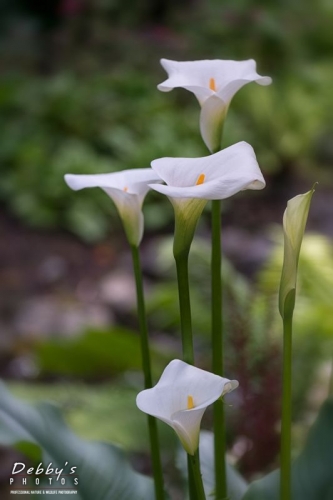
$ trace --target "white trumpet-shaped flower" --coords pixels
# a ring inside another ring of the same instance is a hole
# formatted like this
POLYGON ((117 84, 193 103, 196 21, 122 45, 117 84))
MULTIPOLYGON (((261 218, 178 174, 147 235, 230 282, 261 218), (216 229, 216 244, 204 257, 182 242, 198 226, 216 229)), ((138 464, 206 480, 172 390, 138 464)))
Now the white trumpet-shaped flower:
POLYGON ((168 74, 168 78, 157 86, 159 90, 167 92, 177 87, 185 88, 195 94, 201 106, 200 128, 203 139, 208 148, 212 152, 217 151, 220 147, 221 138, 224 120, 231 100, 240 88, 253 81, 261 85, 269 85, 272 81, 270 77, 260 76, 256 71, 256 62, 252 59, 243 61, 221 60, 208 60, 179 62, 165 59, 161 59, 161 64, 168 74))
POLYGON ((151 164, 153 169, 167 185, 150 184, 150 187, 159 192, 168 196, 175 209, 176 225, 175 244, 178 240, 180 247, 188 246, 192 240, 197 221, 201 214, 207 200, 221 200, 229 197, 242 190, 249 189, 259 190, 265 188, 265 182, 252 147, 245 142, 240 142, 234 145, 207 157, 197 158, 163 158, 155 160, 151 164))
POLYGON ((206 408, 227 393, 238 387, 238 381, 226 379, 190 365, 180 360, 174 360, 169 363, 155 387, 142 391, 137 395, 136 404, 140 410, 163 421, 174 429, 187 453, 193 455, 198 447, 201 421, 206 408))
POLYGON ((247 142, 240 142, 212 155, 199 158, 164 158, 153 160, 151 164, 153 169, 167 185, 160 185, 150 184, 151 188, 172 198, 196 198, 208 200, 219 200, 227 198, 242 190, 249 189, 259 190, 265 188, 265 181, 258 164, 253 148, 247 142))
POLYGON ((98 187, 104 190, 114 202, 122 220, 129 244, 136 246, 140 244, 143 235, 144 225, 144 220, 142 210, 142 205, 145 197, 149 189, 149 184, 161 181, 158 175, 150 168, 142 169, 134 169, 105 174, 80 175, 68 174, 65 175, 65 180, 69 187, 74 190, 79 190, 85 188, 98 187))

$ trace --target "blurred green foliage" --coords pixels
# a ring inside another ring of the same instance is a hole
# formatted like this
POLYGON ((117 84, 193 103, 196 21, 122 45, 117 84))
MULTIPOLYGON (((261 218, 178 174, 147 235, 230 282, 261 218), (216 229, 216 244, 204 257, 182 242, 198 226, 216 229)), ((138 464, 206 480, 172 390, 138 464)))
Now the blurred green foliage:
MULTIPOLYGON (((43 227, 64 227, 90 242, 103 238, 112 226, 120 227, 111 201, 97 190, 73 194, 62 180, 65 173, 94 173, 149 166, 152 159, 164 156, 197 156, 207 154, 200 137, 198 121, 199 109, 194 97, 181 89, 164 96, 155 87, 165 76, 158 62, 160 57, 179 59, 222 58, 237 59, 256 58, 259 73, 273 75, 273 85, 265 89, 252 83, 238 93, 230 109, 225 131, 225 146, 244 139, 254 146, 264 173, 311 172, 311 177, 328 179, 332 176, 333 154, 330 138, 333 128, 331 105, 331 85, 333 70, 331 63, 333 8, 324 0, 273 4, 268 5, 256 0, 198 3, 136 2, 129 9, 122 2, 101 0, 81 6, 76 13, 68 14, 66 0, 52 2, 42 10, 37 4, 18 1, 2 4, 3 22, 7 28, 3 33, 3 77, 0 83, 0 161, 2 178, 0 201, 27 224, 43 227), (62 35, 62 46, 56 38, 62 35)), ((146 224, 153 229, 165 226, 171 219, 171 210, 163 209, 165 201, 152 194, 148 197, 146 224)))
MULTIPOLYGON (((239 410, 239 420, 234 414, 232 424, 234 434, 246 436, 253 444, 244 455, 239 463, 240 469, 249 474, 265 469, 275 460, 279 447, 279 437, 277 431, 280 419, 281 376, 282 362, 282 322, 278 309, 278 294, 283 256, 283 230, 275 228, 271 232, 272 248, 271 254, 264 266, 257 274, 254 282, 250 282, 236 271, 224 256, 223 263, 223 279, 224 287, 223 308, 226 339, 225 346, 225 376, 239 380, 242 394, 239 410)), ((299 265, 296 306, 294 319, 293 354, 293 417, 295 423, 301 421, 304 427, 304 413, 313 407, 308 399, 311 389, 315 386, 319 368, 326 362, 331 360, 333 349, 333 331, 330 311, 333 297, 333 251, 331 242, 324 236, 313 234, 306 234, 303 241, 299 265)), ((190 274, 192 309, 196 346, 196 352, 200 354, 200 362, 210 369, 211 344, 210 335, 210 290, 208 278, 210 270, 210 244, 204 239, 196 237, 190 253, 190 274)), ((158 256, 157 265, 162 279, 150 290, 148 298, 148 311, 153 327, 178 337, 179 310, 175 281, 175 272, 171 249, 172 237, 161 238, 156 252, 158 256)), ((317 404, 328 395, 328 380, 317 396, 317 404)), ((302 438, 295 439, 298 448, 304 437, 304 432, 302 438)))
MULTIPOLYGON (((259 273, 254 284, 239 274, 224 258, 224 319, 227 338, 225 355, 226 363, 226 375, 240 380, 241 397, 232 402, 232 420, 229 425, 231 445, 235 436, 245 436, 254 443, 240 461, 240 469, 249 473, 264 469, 275 460, 278 447, 279 398, 280 394, 282 325, 277 305, 283 251, 282 244, 282 229, 272 231, 272 253, 267 263, 259 273)), ((139 451, 145 449, 147 442, 142 430, 144 420, 136 416, 135 397, 141 385, 139 340, 136 334, 117 327, 109 332, 90 331, 78 338, 45 340, 34 347, 34 356, 43 377, 71 377, 76 382, 35 385, 11 384, 14 393, 29 400, 50 399, 57 401, 65 411, 67 420, 80 435, 119 443, 132 450, 139 451), (77 380, 97 382, 116 376, 112 384, 85 385, 77 380)), ((300 258, 295 316, 294 347, 293 412, 296 423, 303 418, 309 392, 315 381, 316 371, 322 361, 331 356, 333 341, 332 325, 329 320, 333 286, 332 245, 324 236, 305 234, 300 258)), ((156 247, 157 262, 154 271, 160 278, 157 284, 150 285, 147 304, 152 331, 161 332, 174 338, 176 347, 179 340, 179 319, 178 300, 174 278, 175 268, 171 251, 172 237, 164 237, 156 247)), ((210 260, 209 243, 204 239, 196 237, 192 247, 190 267, 191 292, 196 348, 201 366, 210 369, 210 292, 208 279, 210 260)), ((163 354, 154 346, 153 355, 156 380, 174 353, 168 354, 167 344, 163 344, 163 354)))
MULTIPOLYGON (((333 327, 330 313, 333 301, 333 250, 332 243, 325 237, 318 234, 310 233, 304 235, 300 256, 298 272, 296 306, 294 316, 294 363, 293 367, 294 407, 294 413, 296 417, 300 415, 304 406, 305 398, 312 384, 316 369, 320 360, 330 360, 333 352, 333 327)), ((280 277, 283 252, 282 239, 277 239, 278 244, 274 248, 270 258, 266 263, 258 279, 259 292, 266 296, 268 301, 277 300, 277 290, 280 277)), ((275 336, 279 335, 279 328, 280 320, 278 312, 274 320, 273 332, 275 336)))
MULTIPOLYGON (((16 382, 11 382, 9 386, 12 394, 25 401, 32 403, 38 403, 42 401, 49 401, 58 405, 65 417, 66 421, 76 434, 85 439, 110 442, 120 445, 129 451, 142 452, 149 452, 149 441, 145 415, 137 409, 135 402, 140 379, 137 373, 133 373, 132 377, 128 376, 123 379, 118 379, 118 384, 108 382, 103 384, 88 384, 80 382, 54 383, 50 384, 44 383, 29 384, 16 382)), ((175 446, 176 440, 171 429, 164 425, 160 425, 160 432, 163 446, 168 447, 170 442, 175 446)))
MULTIPOLYGON (((141 352, 139 335, 131 331, 119 327, 104 331, 90 330, 73 339, 56 338, 49 340, 43 340, 34 346, 38 368, 43 376, 58 376, 77 377, 89 380, 103 379, 131 370, 141 371, 141 352)), ((153 341, 151 348, 154 362, 153 370, 160 373, 162 366, 173 358, 173 353, 165 351, 163 354, 155 348, 153 341)))
MULTIPOLYGON (((282 334, 282 323, 278 308, 278 294, 283 256, 283 236, 282 229, 274 228, 271 233, 272 250, 269 258, 257 275, 253 284, 234 269, 224 256, 223 263, 224 303, 224 321, 227 338, 226 345, 226 369, 231 369, 233 374, 237 379, 237 372, 244 360, 240 356, 237 341, 237 335, 245 335, 247 342, 244 355, 247 359, 248 368, 252 373, 253 384, 262 384, 260 371, 256 369, 260 363, 271 351, 272 345, 277 349, 278 362, 282 334)), ((294 319, 294 371, 293 386, 294 414, 297 419, 303 411, 309 389, 313 383, 316 370, 321 361, 330 359, 333 351, 333 327, 330 313, 333 301, 333 248, 329 239, 319 234, 306 233, 303 240, 298 271, 296 305, 294 319)), ((172 237, 161 238, 156 253, 158 257, 157 267, 162 278, 151 290, 148 298, 148 310, 150 319, 154 327, 178 335, 179 311, 175 280, 175 268, 172 255, 172 237)), ((205 239, 196 237, 192 246, 190 257, 190 274, 193 321, 202 352, 210 353, 210 285, 207 279, 210 271, 210 245, 205 239)))
MULTIPOLYGON (((317 500, 319 492, 322 499, 329 500, 332 498, 333 488, 332 476, 330 466, 330 459, 333 442, 333 430, 332 426, 333 408, 333 402, 330 397, 324 403, 321 408, 318 416, 310 431, 305 446, 300 455, 292 462, 291 479, 291 485, 292 498, 296 500, 317 500)), ((279 469, 258 480, 253 482, 243 498, 243 500, 278 500, 280 497, 280 483, 279 478, 280 474, 279 469)))
MULTIPOLYGON (((105 235, 115 214, 115 210, 110 199, 100 189, 82 193, 73 193, 63 181, 64 173, 91 173, 110 172, 128 168, 147 167, 152 159, 172 151, 179 155, 190 153, 196 134, 193 118, 191 127, 186 127, 183 120, 176 120, 157 91, 151 92, 152 82, 148 83, 146 76, 140 77, 129 74, 116 77, 89 77, 82 81, 73 75, 63 75, 46 80, 35 78, 23 82, 21 78, 4 81, 0 89, 2 114, 0 121, 0 129, 2 136, 0 151, 3 178, 0 190, 0 199, 6 202, 13 212, 28 223, 44 227, 61 225, 77 233, 87 240, 95 240, 105 235)), ((148 218, 154 226, 153 217, 148 218)), ((119 225, 118 217, 113 220, 119 225)))
MULTIPOLYGON (((2 34, 0 53, 3 76, 0 81, 0 203, 23 222, 36 227, 68 229, 87 241, 103 239, 113 226, 118 229, 120 224, 111 201, 99 189, 73 193, 62 180, 65 173, 95 173, 149 166, 151 160, 163 156, 199 156, 207 154, 199 134, 199 107, 193 96, 180 89, 166 95, 157 91, 156 86, 165 76, 157 61, 162 57, 181 60, 209 58, 257 59, 259 74, 273 76, 273 85, 263 88, 253 84, 246 86, 234 97, 225 128, 225 146, 244 139, 253 145, 264 173, 280 181, 278 189, 287 185, 289 174, 304 175, 332 186, 333 151, 331 138, 333 130, 332 93, 333 6, 326 0, 264 2, 257 0, 195 2, 120 2, 116 0, 86 1, 82 11, 71 17, 57 8, 66 1, 42 3, 4 0, 0 3, 2 34)), ((227 344, 227 367, 237 379, 237 372, 251 411, 263 416, 256 423, 266 449, 265 420, 276 427, 279 384, 281 325, 277 310, 277 295, 283 251, 278 245, 268 265, 259 275, 255 286, 242 277, 225 261, 224 268, 227 344), (272 405, 266 405, 267 395, 273 400, 272 405), (272 407, 272 415, 264 413, 272 407)), ((300 415, 318 363, 332 352, 331 300, 333 287, 332 250, 327 240, 317 237, 305 238, 301 255, 295 325, 295 351, 294 416, 300 415)), ((106 335, 93 344, 89 333, 81 339, 40 344, 37 351, 37 361, 44 374, 94 379, 96 371, 106 377, 127 370, 136 370, 140 364, 137 337, 127 333, 121 339, 110 336, 115 343, 111 350, 106 335), (126 349, 131 355, 126 359, 118 353, 126 349)), ((132 426, 133 393, 116 389, 109 399, 109 387, 75 387, 68 401, 74 408, 67 417, 82 434, 93 437, 92 429, 132 449, 138 449, 147 444, 140 427, 132 426), (114 401, 112 426, 103 419, 114 401)), ((203 363, 208 364, 210 319, 209 250, 206 242, 198 239, 193 247, 191 272, 194 325, 203 363)), ((170 239, 159 248, 159 273, 164 273, 165 281, 153 286, 149 304, 152 325, 156 330, 178 334, 178 301, 175 283, 167 279, 173 266, 170 239)), ((145 209, 147 229, 160 230, 173 220, 172 208, 167 201, 150 192, 145 209)), ((253 422, 253 414, 245 411, 249 427, 253 422)), ((257 438, 253 425, 250 438, 257 438)), ((245 436, 249 429, 239 427, 245 436)))

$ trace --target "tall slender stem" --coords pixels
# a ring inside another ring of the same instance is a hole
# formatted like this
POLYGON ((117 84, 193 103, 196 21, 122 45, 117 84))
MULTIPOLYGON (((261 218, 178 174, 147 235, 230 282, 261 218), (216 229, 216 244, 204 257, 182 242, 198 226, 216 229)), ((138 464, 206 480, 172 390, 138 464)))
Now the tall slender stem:
POLYGON ((191 457, 188 453, 187 456, 187 461, 188 477, 189 495, 189 499, 192 500, 198 500, 198 498, 196 490, 196 484, 194 476, 193 469, 191 461, 191 457))
MULTIPOLYGON (((182 340, 183 360, 188 363, 194 365, 194 353, 192 327, 190 296, 188 270, 188 250, 174 254, 176 264, 180 312, 181 332, 182 340)), ((193 464, 190 455, 188 455, 188 472, 189 492, 190 500, 202 500, 197 490, 197 480, 194 474, 193 464)), ((200 466, 198 463, 197 465, 200 470, 200 466)))
POLYGON ((281 439, 281 455, 280 498, 282 500, 291 500, 291 433, 292 411, 292 314, 283 318, 283 332, 284 336, 283 351, 283 383, 282 406, 281 439))
MULTIPOLYGON (((145 308, 142 274, 139 250, 137 246, 131 246, 134 273, 136 285, 137 305, 141 344, 142 359, 145 389, 148 389, 152 387, 152 379, 148 332, 145 308)), ((156 500, 165 500, 162 466, 161 463, 159 440, 156 419, 148 414, 148 427, 150 440, 151 454, 156 500)))
POLYGON ((183 360, 188 363, 194 365, 194 352, 193 343, 192 326, 189 285, 188 268, 188 253, 183 253, 175 256, 177 275, 180 311, 181 331, 182 338, 183 360))
POLYGON ((197 500, 206 500, 200 468, 199 452, 198 451, 193 455, 188 455, 188 461, 192 474, 196 490, 196 496, 197 500))
MULTIPOLYGON (((194 353, 191 310, 188 266, 189 254, 197 223, 206 203, 206 200, 172 200, 175 212, 175 227, 173 251, 176 264, 179 299, 183 360, 189 364, 194 365, 194 353)), ((188 454, 188 472, 189 492, 190 500, 200 500, 205 499, 202 484, 200 470, 199 454, 197 452, 195 456, 195 460, 188 454)))
MULTIPOLYGON (((222 277, 221 268, 222 264, 221 241, 221 203, 219 199, 212 202, 212 249, 211 264, 212 288, 211 292, 212 302, 212 370, 215 375, 223 376, 223 334, 222 311, 222 277)), ((214 440, 215 474, 215 496, 216 500, 223 500, 227 498, 227 485, 225 455, 226 454, 225 431, 225 423, 224 406, 222 401, 219 400, 214 403, 213 414, 214 440)))

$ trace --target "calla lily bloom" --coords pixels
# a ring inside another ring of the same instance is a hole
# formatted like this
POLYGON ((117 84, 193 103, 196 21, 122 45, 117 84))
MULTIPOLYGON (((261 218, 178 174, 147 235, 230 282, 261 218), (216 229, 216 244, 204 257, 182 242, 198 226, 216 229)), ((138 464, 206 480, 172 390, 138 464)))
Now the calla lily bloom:
POLYGON ((249 189, 259 190, 265 188, 265 181, 259 168, 253 148, 247 142, 240 142, 212 155, 199 158, 164 158, 153 160, 151 164, 152 168, 167 185, 160 185, 150 184, 151 188, 172 198, 195 198, 207 200, 219 200, 227 198, 242 190, 249 189))
POLYGON ((155 387, 140 392, 137 397, 136 404, 140 410, 163 421, 174 429, 187 453, 193 455, 198 447, 201 421, 206 408, 224 395, 238 387, 239 383, 234 380, 226 379, 188 364, 179 360, 174 360, 169 363, 155 387))
POLYGON ((165 59, 161 59, 161 64, 168 74, 168 78, 157 86, 159 90, 167 92, 177 87, 185 88, 195 94, 201 106, 200 128, 203 139, 208 148, 212 152, 219 150, 221 140, 223 125, 231 100, 240 88, 253 81, 261 85, 269 85, 273 80, 269 77, 260 76, 256 71, 256 62, 252 59, 243 61, 221 60, 208 60, 179 62, 165 59))
POLYGON ((174 207, 176 219, 180 226, 179 236, 187 246, 192 240, 197 221, 205 205, 207 200, 219 200, 227 198, 242 190, 249 189, 256 190, 265 188, 265 182, 252 147, 247 142, 240 142, 234 145, 207 157, 197 158, 163 158, 155 160, 151 163, 153 169, 167 185, 150 184, 150 187, 159 192, 168 196, 174 207))
POLYGON ((65 175, 65 180, 69 187, 74 190, 78 190, 91 187, 99 187, 105 191, 114 202, 122 220, 127 237, 130 244, 135 246, 139 246, 143 235, 144 225, 144 220, 142 210, 142 205, 145 197, 149 189, 149 184, 153 182, 157 182, 161 181, 158 175, 150 168, 144 169, 134 169, 105 174, 80 175, 68 174, 65 175))

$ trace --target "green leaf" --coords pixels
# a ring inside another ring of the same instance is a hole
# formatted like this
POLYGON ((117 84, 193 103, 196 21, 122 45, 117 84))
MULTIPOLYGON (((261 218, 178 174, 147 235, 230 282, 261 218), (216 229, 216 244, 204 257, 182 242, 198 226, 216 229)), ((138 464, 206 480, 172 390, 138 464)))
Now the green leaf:
POLYGON ((311 201, 314 191, 314 187, 309 192, 295 197, 288 201, 287 207, 284 213, 283 219, 284 239, 284 258, 280 284, 279 299, 279 308, 282 318, 292 315, 295 303, 295 295, 298 263, 301 246, 306 224, 311 201))
MULTIPOLYGON (((150 450, 149 439, 146 415, 138 409, 135 402, 137 393, 142 388, 137 372, 125 375, 131 384, 129 388, 123 379, 119 385, 115 381, 103 383, 85 384, 81 382, 63 382, 41 383, 11 382, 6 385, 14 396, 30 404, 36 404, 45 400, 53 403, 60 408, 66 422, 78 436, 88 440, 111 442, 130 452, 136 452, 149 454, 150 450)), ((162 422, 157 422, 162 449, 174 450, 179 442, 173 430, 162 422)))
POLYGON ((24 455, 34 463, 39 462, 42 460, 42 452, 39 446, 31 442, 27 441, 19 441, 15 443, 14 448, 18 451, 24 455))
MULTIPOLYGON (((332 459, 333 441, 333 400, 329 399, 323 405, 316 421, 310 431, 306 445, 302 453, 295 461, 292 467, 292 500, 331 500, 333 489, 332 459)), ((242 500, 279 500, 279 471, 275 471, 260 480, 256 481, 251 485, 242 500)))
MULTIPOLYGON (((0 442, 5 445, 14 446, 22 441, 33 443, 41 448, 44 465, 52 462, 53 466, 62 468, 65 462, 77 467, 77 477, 79 478, 78 493, 75 497, 79 500, 107 500, 111 499, 124 500, 154 500, 154 492, 152 480, 133 471, 121 450, 114 446, 103 443, 84 441, 72 433, 63 421, 57 408, 49 404, 44 403, 34 407, 22 402, 11 395, 2 383, 0 385, 0 442)), ((61 497, 67 498, 66 494, 61 497)))
POLYGON ((94 378, 112 375, 128 370, 141 370, 141 359, 140 336, 126 329, 117 327, 107 332, 90 330, 81 336, 72 339, 56 338, 39 343, 36 349, 39 365, 43 373, 52 374, 56 373, 69 376, 73 375, 77 376, 94 378))
MULTIPOLYGON (((214 463, 214 446, 213 433, 208 431, 201 431, 200 436, 200 445, 199 449, 200 453, 200 462, 205 491, 207 498, 212 498, 214 495, 215 482, 214 463)), ((247 483, 237 471, 234 467, 227 463, 227 471, 228 497, 229 500, 241 500, 247 488, 247 483)), ((187 478, 187 469, 186 454, 179 448, 177 463, 184 477, 187 478)))

